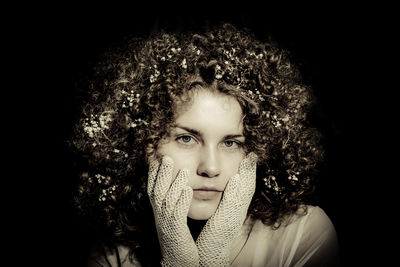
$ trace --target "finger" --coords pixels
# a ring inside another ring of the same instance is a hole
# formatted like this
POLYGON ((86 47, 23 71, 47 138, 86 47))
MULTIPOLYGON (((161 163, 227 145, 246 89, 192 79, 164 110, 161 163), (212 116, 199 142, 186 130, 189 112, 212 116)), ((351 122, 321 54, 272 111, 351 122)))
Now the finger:
POLYGON ((253 168, 257 163, 258 157, 254 152, 250 152, 241 162, 239 168, 239 174, 244 171, 246 171, 253 168))
POLYGON ((232 211, 236 211, 238 210, 234 207, 238 204, 239 197, 238 199, 238 189, 240 176, 237 174, 233 176, 232 176, 228 182, 228 183, 224 191, 222 199, 216 211, 213 216, 209 219, 210 223, 213 222, 223 220, 228 217, 232 215, 232 211))
POLYGON ((154 188, 154 194, 155 204, 159 207, 161 207, 161 205, 168 191, 171 184, 173 169, 173 160, 169 156, 165 156, 162 158, 162 162, 156 177, 154 188))
POLYGON ((166 199, 166 205, 168 210, 172 210, 176 206, 177 202, 181 196, 182 191, 186 185, 188 180, 188 171, 184 169, 179 171, 178 175, 174 182, 172 184, 167 194, 166 199))
POLYGON ((223 198, 221 204, 223 204, 222 202, 230 201, 236 198, 237 198, 237 194, 239 187, 240 180, 240 176, 238 173, 230 178, 224 192, 223 198))
POLYGON ((154 189, 154 185, 157 175, 157 174, 160 164, 158 160, 154 160, 150 162, 148 176, 147 192, 149 197, 152 198, 154 189))
POLYGON ((239 188, 240 192, 240 196, 246 198, 246 199, 253 196, 255 190, 256 180, 256 172, 257 162, 258 156, 254 153, 252 152, 246 156, 241 163, 239 168, 240 182, 239 188))
POLYGON ((191 202, 193 197, 193 189, 189 186, 185 186, 183 189, 181 194, 177 202, 175 210, 175 215, 177 219, 182 219, 186 221, 186 218, 188 214, 190 207, 191 202))

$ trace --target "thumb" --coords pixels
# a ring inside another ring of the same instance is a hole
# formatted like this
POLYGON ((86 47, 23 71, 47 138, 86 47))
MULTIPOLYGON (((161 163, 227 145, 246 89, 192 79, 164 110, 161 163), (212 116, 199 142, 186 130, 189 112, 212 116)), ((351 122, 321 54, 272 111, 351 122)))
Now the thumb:
POLYGON ((253 169, 255 164, 257 164, 258 156, 253 152, 251 152, 244 158, 240 164, 239 169, 239 173, 240 173, 247 170, 253 169))
POLYGON ((186 218, 189 211, 190 206, 193 195, 193 189, 189 186, 185 186, 185 187, 182 191, 180 198, 177 203, 175 211, 176 213, 176 217, 179 218, 186 218))
POLYGON ((236 198, 239 187, 240 181, 240 176, 241 175, 237 174, 233 176, 232 176, 228 182, 227 186, 226 186, 221 204, 222 205, 226 202, 236 198))
POLYGON ((246 199, 254 194, 256 183, 256 174, 257 162, 258 158, 256 154, 252 152, 250 152, 241 163, 239 169, 239 173, 241 178, 240 181, 240 196, 245 198, 246 199))

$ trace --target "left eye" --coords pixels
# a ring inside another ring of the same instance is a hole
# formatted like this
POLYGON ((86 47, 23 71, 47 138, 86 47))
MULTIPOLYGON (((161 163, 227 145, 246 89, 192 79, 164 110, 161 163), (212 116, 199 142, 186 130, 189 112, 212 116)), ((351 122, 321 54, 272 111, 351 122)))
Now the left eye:
POLYGON ((240 145, 236 142, 231 140, 226 140, 228 141, 224 141, 224 145, 227 147, 234 147, 240 145))

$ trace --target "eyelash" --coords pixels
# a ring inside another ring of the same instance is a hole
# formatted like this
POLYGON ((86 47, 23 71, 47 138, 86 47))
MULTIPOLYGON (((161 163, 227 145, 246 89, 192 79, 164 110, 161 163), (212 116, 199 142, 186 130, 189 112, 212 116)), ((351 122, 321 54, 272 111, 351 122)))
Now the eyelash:
MULTIPOLYGON (((195 137, 194 137, 190 135, 181 135, 177 137, 176 136, 176 141, 177 141, 181 144, 185 146, 191 146, 195 144, 187 144, 192 140, 194 140, 197 144, 198 142, 195 137), (183 141, 184 138, 191 138, 187 142, 183 141)), ((226 140, 222 143, 225 143, 225 147, 228 149, 237 149, 242 147, 243 145, 243 143, 237 140, 226 140), (229 146, 226 145, 227 142, 231 142, 233 143, 229 146), (234 144, 238 145, 236 146, 238 147, 233 147, 234 144)))
MULTIPOLYGON (((243 146, 241 145, 243 144, 239 141, 235 140, 225 140, 224 143, 228 142, 232 142, 232 143, 237 145, 239 147, 243 146)), ((230 148, 232 146, 226 146, 230 148)))
POLYGON ((176 136, 176 141, 182 145, 186 146, 190 146, 194 144, 187 144, 192 140, 196 141, 196 143, 198 143, 196 139, 192 136, 188 135, 181 135, 177 137, 176 136), (183 141, 184 138, 189 138, 191 139, 187 142, 183 141))

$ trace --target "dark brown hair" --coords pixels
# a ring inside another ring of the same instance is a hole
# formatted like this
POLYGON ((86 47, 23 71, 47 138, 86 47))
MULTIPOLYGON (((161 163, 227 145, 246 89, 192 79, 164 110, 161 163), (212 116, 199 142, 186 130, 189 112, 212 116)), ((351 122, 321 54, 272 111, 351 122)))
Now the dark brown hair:
POLYGON ((166 134, 174 119, 174 105, 183 99, 194 86, 208 87, 212 85, 220 92, 235 96, 241 106, 244 116, 244 134, 246 138, 245 150, 254 152, 259 156, 256 191, 248 211, 254 219, 262 220, 264 224, 279 227, 284 217, 297 211, 302 204, 307 204, 313 192, 317 164, 322 158, 318 132, 307 123, 307 116, 313 101, 311 90, 302 83, 298 71, 289 58, 289 54, 272 42, 260 42, 248 30, 240 30, 229 24, 224 24, 204 33, 158 33, 145 40, 130 40, 111 53, 107 54, 97 66, 89 87, 90 96, 83 107, 82 116, 77 122, 71 141, 71 147, 81 159, 79 166, 82 170, 75 200, 77 207, 100 227, 109 233, 113 242, 126 244, 136 251, 146 247, 152 220, 152 210, 146 195, 146 187, 148 166, 146 159, 156 151, 160 139, 166 134))

